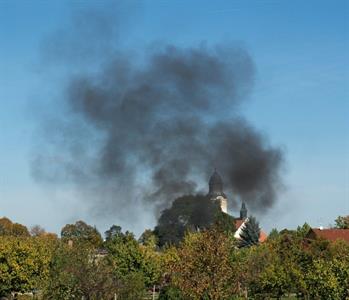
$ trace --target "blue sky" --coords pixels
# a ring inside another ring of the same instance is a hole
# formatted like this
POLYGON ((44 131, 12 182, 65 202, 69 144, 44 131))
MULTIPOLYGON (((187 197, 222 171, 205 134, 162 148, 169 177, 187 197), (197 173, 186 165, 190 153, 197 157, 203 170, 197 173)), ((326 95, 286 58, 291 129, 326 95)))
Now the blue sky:
MULTIPOLYGON (((278 203, 266 216, 260 216, 262 225, 269 230, 273 227, 294 227, 307 221, 313 226, 327 226, 339 215, 349 214, 349 26, 349 1, 206 1, 149 1, 130 1, 119 12, 123 23, 127 24, 127 31, 121 42, 130 47, 142 48, 155 41, 165 41, 181 46, 196 45, 203 41, 211 44, 232 41, 245 47, 253 57, 257 69, 256 84, 250 99, 242 107, 243 115, 257 128, 267 135, 271 144, 281 146, 285 151, 285 190, 280 194, 278 203)), ((56 97, 55 83, 43 75, 41 53, 43 41, 47 36, 67 23, 72 13, 87 7, 104 7, 105 1, 30 1, 0 0, 0 210, 0 214, 27 225, 40 224, 49 230, 58 232, 63 225, 78 218, 85 218, 89 223, 96 224, 103 230, 112 223, 101 220, 90 219, 74 200, 74 192, 67 188, 40 185, 32 179, 30 172, 30 161, 37 134, 38 117, 50 103, 50 97, 56 97)), ((151 225, 155 222, 150 219, 145 222, 151 225)), ((140 230, 131 226, 131 230, 140 230)))

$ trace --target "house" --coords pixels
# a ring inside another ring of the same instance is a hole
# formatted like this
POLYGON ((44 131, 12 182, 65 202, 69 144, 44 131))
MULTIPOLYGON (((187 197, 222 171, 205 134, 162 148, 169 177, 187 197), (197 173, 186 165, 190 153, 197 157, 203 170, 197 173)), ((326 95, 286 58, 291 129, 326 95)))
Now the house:
POLYGON ((329 229, 325 229, 321 227, 319 228, 311 228, 305 237, 311 240, 320 239, 325 239, 331 241, 341 240, 345 241, 349 243, 349 229, 333 229, 335 228, 329 229))
MULTIPOLYGON (((234 235, 235 238, 238 239, 240 238, 240 233, 241 235, 242 230, 244 227, 246 222, 248 222, 248 218, 243 219, 239 218, 238 218, 236 219, 235 220, 235 225, 236 231, 234 235)), ((262 243, 267 240, 267 234, 261 229, 259 238, 259 242, 262 243)))

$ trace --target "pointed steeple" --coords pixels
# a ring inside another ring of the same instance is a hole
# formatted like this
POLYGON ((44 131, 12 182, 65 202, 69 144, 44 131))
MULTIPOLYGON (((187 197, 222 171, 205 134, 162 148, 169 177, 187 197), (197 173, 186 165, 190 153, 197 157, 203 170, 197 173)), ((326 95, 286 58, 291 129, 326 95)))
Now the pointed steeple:
POLYGON ((241 219, 243 220, 247 218, 247 209, 244 201, 243 200, 242 205, 240 211, 240 219, 241 219))

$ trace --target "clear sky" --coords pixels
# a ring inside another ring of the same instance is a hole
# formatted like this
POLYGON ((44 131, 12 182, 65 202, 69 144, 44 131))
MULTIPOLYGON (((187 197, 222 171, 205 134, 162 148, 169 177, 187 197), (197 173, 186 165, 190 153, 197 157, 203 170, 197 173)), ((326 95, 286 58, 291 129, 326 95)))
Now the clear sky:
MULTIPOLYGON (((313 226, 327 226, 339 215, 349 215, 349 4, 347 0, 309 1, 298 0, 290 1, 263 0, 257 1, 164 1, 131 1, 119 13, 128 27, 123 43, 133 47, 143 47, 154 41, 165 41, 181 46, 196 45, 202 41, 213 44, 229 40, 243 45, 253 57, 257 70, 256 84, 250 99, 243 107, 243 115, 257 128, 266 134, 272 144, 281 146, 285 151, 285 190, 280 194, 278 204, 266 215, 261 217, 262 226, 268 230, 272 228, 295 227, 306 222, 313 226)), ((50 230, 58 232, 63 225, 84 217, 88 223, 97 224, 103 232, 109 224, 100 220, 89 219, 74 201, 74 192, 61 186, 43 186, 31 179, 30 162, 37 132, 38 116, 56 93, 53 89, 54 83, 48 82, 42 71, 41 49, 43 41, 48 35, 66 24, 72 13, 88 6, 104 6, 104 1, 44 1, 0 0, 0 214, 28 226, 39 224, 50 230)), ((149 224, 153 225, 154 221, 149 219, 149 224)))

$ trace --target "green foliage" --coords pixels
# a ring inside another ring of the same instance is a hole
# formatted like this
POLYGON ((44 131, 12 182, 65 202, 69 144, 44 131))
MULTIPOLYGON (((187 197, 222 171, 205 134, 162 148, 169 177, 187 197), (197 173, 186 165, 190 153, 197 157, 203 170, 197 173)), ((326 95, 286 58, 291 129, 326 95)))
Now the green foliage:
POLYGON ((178 288, 168 285, 170 286, 165 286, 160 292, 158 300, 184 300, 184 298, 182 292, 178 288))
POLYGON ((105 232, 106 242, 112 241, 112 240, 117 238, 121 238, 125 235, 122 233, 122 229, 121 227, 116 225, 113 225, 105 232))
POLYGON ((134 272, 129 274, 122 278, 120 287, 118 295, 119 299, 128 300, 141 300, 145 298, 146 292, 145 281, 142 273, 136 273, 134 272))
POLYGON ((198 233, 188 233, 178 250, 175 259, 170 260, 167 267, 170 273, 171 282, 171 286, 179 289, 186 299, 230 299, 231 295, 237 292, 238 286, 238 269, 233 267, 230 263, 230 258, 231 252, 236 251, 231 238, 224 233, 214 228, 198 233))
POLYGON ((202 230, 210 227, 215 221, 215 217, 221 211, 218 205, 207 197, 203 195, 188 195, 176 199, 172 204, 171 208, 167 209, 163 211, 154 230, 154 232, 159 241, 159 246, 162 247, 167 244, 171 244, 178 245, 183 240, 184 236, 187 231, 193 231, 202 230))
POLYGON ((28 230, 26 226, 23 225, 18 223, 14 223, 10 220, 8 218, 2 217, 4 218, 0 218, 0 236, 10 236, 21 237, 19 236, 25 237, 29 237, 30 235, 28 230))
POLYGON ((302 238, 305 238, 311 228, 309 224, 305 223, 304 222, 303 226, 298 226, 296 232, 296 234, 302 238))
POLYGON ((155 250, 157 248, 158 240, 157 236, 156 236, 152 230, 148 229, 146 229, 142 234, 139 239, 138 242, 143 245, 155 250))
POLYGON ((318 299, 349 299, 349 243, 338 241, 334 243, 328 243, 326 248, 324 248, 322 243, 322 253, 313 256, 314 258, 312 265, 305 273, 305 280, 307 284, 307 292, 310 297, 318 299))
MULTIPOLYGON (((13 223, 7 218, 0 219, 1 230, 3 234, 0 238, 0 298, 12 292, 28 292, 38 289, 44 300, 71 299, 110 300, 116 295, 118 299, 147 299, 147 293, 155 284, 159 293, 159 299, 177 299, 181 300, 198 299, 282 299, 287 295, 291 294, 304 299, 319 299, 340 300, 349 299, 349 244, 344 241, 332 242, 323 239, 313 240, 306 238, 309 227, 306 223, 295 230, 272 231, 266 241, 261 244, 255 242, 259 227, 257 222, 251 217, 245 228, 254 223, 245 240, 249 240, 245 247, 238 248, 242 243, 233 239, 234 227, 231 217, 223 213, 215 214, 207 228, 201 223, 200 231, 192 231, 187 227, 187 233, 183 241, 177 246, 156 247, 156 238, 151 230, 146 230, 137 241, 131 232, 122 232, 121 227, 114 225, 107 231, 103 251, 96 246, 101 244, 96 229, 82 222, 72 225, 67 225, 59 241, 55 235, 47 233, 40 227, 34 228, 31 237, 13 236, 16 234, 21 235, 20 231, 13 230, 13 223), (67 241, 71 239, 75 242, 71 245, 67 241)), ((196 216, 191 219, 198 220, 196 216)))
POLYGON ((84 297, 91 300, 108 299, 112 298, 114 294, 119 292, 117 288, 118 284, 118 279, 114 276, 112 268, 104 257, 100 257, 96 251, 87 243, 81 243, 70 246, 63 242, 55 250, 51 264, 49 276, 44 291, 44 299, 63 299, 80 299, 84 297))
POLYGON ((246 247, 250 247, 254 245, 258 245, 259 243, 260 229, 259 224, 254 217, 250 216, 246 222, 240 234, 239 247, 241 248, 246 247))
POLYGON ((145 286, 150 286, 158 282, 160 275, 160 261, 159 254, 157 253, 150 247, 140 245, 135 239, 133 234, 128 232, 122 233, 120 228, 119 234, 114 235, 113 238, 108 240, 105 245, 109 253, 108 258, 113 267, 114 273, 117 277, 122 279, 132 274, 139 273, 143 275, 145 286))
POLYGON ((101 236, 97 229, 96 228, 86 224, 86 223, 82 221, 78 221, 74 224, 68 224, 63 227, 61 231, 61 234, 62 240, 66 241, 71 240, 74 242, 86 242, 95 247, 101 247, 103 241, 101 236))
POLYGON ((301 274, 300 269, 300 265, 297 263, 296 258, 304 261, 305 258, 301 256, 302 252, 301 244, 301 240, 293 238, 287 235, 280 235, 279 237, 268 241, 257 248, 255 247, 250 248, 248 263, 246 264, 248 276, 246 287, 249 289, 250 294, 255 295, 268 295, 271 297, 280 297, 284 294, 302 290, 303 287, 301 278, 297 275, 301 274))
POLYGON ((241 281, 242 285, 248 292, 249 296, 257 298, 263 298, 268 297, 275 298, 279 298, 287 294, 297 294, 308 299, 346 299, 349 295, 349 267, 349 245, 344 242, 331 243, 323 240, 310 242, 302 237, 296 232, 285 232, 274 239, 268 239, 267 242, 257 247, 247 248, 247 259, 243 264, 244 271, 241 273, 245 274, 241 281))
POLYGON ((347 216, 337 216, 339 217, 335 220, 336 226, 336 228, 341 229, 349 229, 349 215, 347 216))
POLYGON ((268 239, 275 239, 279 237, 279 233, 277 229, 275 228, 273 228, 270 232, 268 236, 268 239))
POLYGON ((220 211, 216 213, 214 223, 215 228, 220 231, 230 235, 234 234, 236 230, 235 225, 235 218, 223 212, 220 211))
POLYGON ((47 278, 49 270, 49 265, 55 241, 51 239, 14 237, 8 236, 10 237, 0 237, 0 296, 6 296, 10 291, 27 292, 40 288, 47 278))
POLYGON ((113 264, 116 275, 121 278, 125 276, 131 272, 137 272, 139 267, 141 263, 142 258, 139 246, 137 242, 134 238, 133 234, 127 233, 120 236, 116 236, 111 240, 106 243, 106 247, 108 251, 111 262, 113 264))
POLYGON ((312 264, 312 269, 308 271, 305 277, 307 288, 308 286, 307 292, 309 296, 313 299, 333 300, 337 300, 343 299, 340 297, 341 293, 341 288, 334 272, 333 267, 333 261, 326 261, 322 259, 315 259, 312 264))

